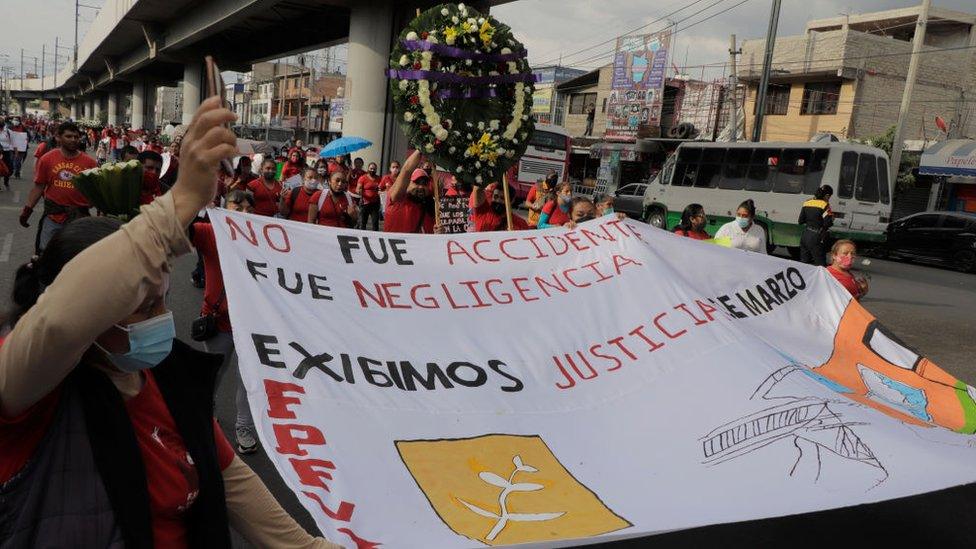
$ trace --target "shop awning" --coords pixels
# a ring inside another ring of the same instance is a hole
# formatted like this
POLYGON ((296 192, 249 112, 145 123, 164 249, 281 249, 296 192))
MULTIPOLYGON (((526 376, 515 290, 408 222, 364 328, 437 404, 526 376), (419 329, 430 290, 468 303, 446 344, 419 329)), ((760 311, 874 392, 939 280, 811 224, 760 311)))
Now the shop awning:
POLYGON ((941 142, 933 145, 924 151, 921 157, 919 167, 919 174, 941 176, 956 176, 976 178, 976 140, 966 139, 956 139, 941 142))

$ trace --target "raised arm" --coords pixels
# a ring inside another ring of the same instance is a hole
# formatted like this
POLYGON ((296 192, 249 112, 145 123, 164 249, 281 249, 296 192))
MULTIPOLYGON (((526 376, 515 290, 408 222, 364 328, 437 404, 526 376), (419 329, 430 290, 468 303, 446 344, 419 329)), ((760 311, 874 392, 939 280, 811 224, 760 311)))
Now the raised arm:
POLYGON ((389 191, 389 198, 390 202, 395 202, 403 198, 409 183, 412 172, 420 165, 421 159, 421 155, 419 151, 414 151, 404 163, 393 185, 389 191))
POLYGON ((235 120, 233 113, 219 107, 219 99, 211 98, 201 105, 182 145, 183 166, 173 190, 141 209, 141 214, 118 231, 93 245, 70 261, 19 320, 0 347, 0 411, 7 417, 17 416, 57 387, 99 335, 136 310, 151 292, 158 291, 168 270, 168 259, 190 251, 185 230, 198 211, 208 204, 215 191, 217 166, 221 158, 232 156, 236 149, 234 134, 220 125, 235 120))

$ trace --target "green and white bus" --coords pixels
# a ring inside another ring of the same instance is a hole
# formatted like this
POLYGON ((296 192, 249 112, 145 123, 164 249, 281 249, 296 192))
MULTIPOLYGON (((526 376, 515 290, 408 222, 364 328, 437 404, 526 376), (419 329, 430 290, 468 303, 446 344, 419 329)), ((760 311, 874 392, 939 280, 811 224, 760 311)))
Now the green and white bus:
POLYGON ((811 196, 820 185, 829 184, 835 189, 830 203, 836 218, 831 233, 834 237, 866 242, 881 242, 891 214, 892 187, 888 175, 888 157, 882 150, 864 145, 838 142, 812 143, 759 142, 709 143, 682 143, 660 171, 650 179, 643 200, 643 220, 655 226, 670 230, 679 223, 682 210, 690 203, 702 204, 708 216, 707 233, 714 234, 720 226, 733 218, 738 205, 749 197, 756 203, 757 223, 765 228, 770 248, 784 246, 797 254, 802 228, 797 222, 802 203, 811 196))

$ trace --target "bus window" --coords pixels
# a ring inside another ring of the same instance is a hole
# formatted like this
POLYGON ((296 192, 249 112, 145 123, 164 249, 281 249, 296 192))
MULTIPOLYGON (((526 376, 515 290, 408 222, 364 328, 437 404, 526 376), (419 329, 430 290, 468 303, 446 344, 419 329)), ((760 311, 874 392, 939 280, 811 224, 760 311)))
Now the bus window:
POLYGON ((777 149, 756 149, 753 153, 750 166, 747 175, 747 179, 745 189, 751 191, 763 191, 767 192, 771 189, 773 179, 777 171, 777 167, 780 161, 781 151, 777 149))
POLYGON ((722 177, 719 182, 719 188, 730 190, 741 190, 745 188, 747 172, 748 172, 752 150, 747 148, 733 148, 728 151, 722 177))
POLYGON ((829 149, 814 149, 811 161, 804 179, 803 186, 803 194, 810 195, 814 194, 821 184, 829 155, 829 149))
POLYGON ((811 161, 812 151, 808 149, 784 149, 778 168, 778 173, 773 185, 773 192, 795 194, 799 194, 803 189, 803 183, 811 161))
POLYGON ((700 165, 694 185, 695 187, 704 188, 717 188, 725 158, 726 149, 712 148, 705 148, 702 152, 702 157, 700 165))
POLYGON ((869 154, 861 154, 859 159, 858 170, 856 181, 855 198, 860 201, 869 202, 878 202, 879 197, 876 156, 869 154))
POLYGON ((848 151, 843 153, 839 179, 838 197, 848 199, 853 197, 855 180, 857 171, 858 155, 854 152, 848 151))
POLYGON ((701 148, 685 147, 679 150, 672 184, 676 186, 692 186, 696 178, 701 152, 701 148))
POLYGON ((880 199, 883 204, 890 204, 890 193, 888 171, 888 165, 883 157, 877 157, 877 165, 879 185, 880 195, 880 199))

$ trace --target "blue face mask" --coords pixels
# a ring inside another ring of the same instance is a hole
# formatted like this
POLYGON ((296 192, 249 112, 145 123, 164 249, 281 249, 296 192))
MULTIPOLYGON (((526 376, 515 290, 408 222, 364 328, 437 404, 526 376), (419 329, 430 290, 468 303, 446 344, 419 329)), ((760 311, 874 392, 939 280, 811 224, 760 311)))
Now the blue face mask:
POLYGON ((115 325, 120 329, 128 333, 129 345, 129 351, 124 354, 111 353, 95 343, 107 355, 109 360, 115 367, 124 372, 133 373, 154 367, 164 360, 172 350, 173 341, 176 335, 173 313, 169 311, 161 315, 126 326, 115 325))
POLYGON ((606 207, 604 211, 604 216, 614 215, 615 213, 614 208, 612 207, 606 207))
POLYGON ((748 218, 738 217, 737 216, 736 221, 738 225, 741 229, 746 229, 751 223, 751 219, 748 218))

